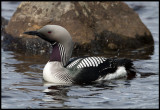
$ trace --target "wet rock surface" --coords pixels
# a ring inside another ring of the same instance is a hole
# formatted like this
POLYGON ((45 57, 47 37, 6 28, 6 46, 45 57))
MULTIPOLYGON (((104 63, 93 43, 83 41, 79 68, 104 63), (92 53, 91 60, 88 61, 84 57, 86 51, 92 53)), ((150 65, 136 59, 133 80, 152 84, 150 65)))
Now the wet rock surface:
POLYGON ((10 49, 19 49, 36 53, 49 53, 50 44, 35 36, 24 35, 23 32, 32 30, 36 30, 44 26, 49 24, 60 25, 66 28, 70 33, 74 42, 75 42, 74 51, 80 52, 81 51, 88 51, 93 53, 97 51, 97 52, 101 51, 123 49, 135 49, 147 45, 153 44, 153 39, 151 34, 147 27, 143 24, 138 15, 132 9, 128 7, 128 5, 122 2, 22 2, 18 7, 16 11, 9 22, 7 27, 5 30, 7 34, 4 38, 4 47, 10 49))

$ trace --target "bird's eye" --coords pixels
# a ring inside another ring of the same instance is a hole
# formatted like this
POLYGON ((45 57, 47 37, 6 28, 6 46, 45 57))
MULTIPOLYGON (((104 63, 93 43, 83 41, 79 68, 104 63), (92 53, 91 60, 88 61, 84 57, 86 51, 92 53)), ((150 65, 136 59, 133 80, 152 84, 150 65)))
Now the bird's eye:
POLYGON ((49 34, 53 32, 49 31, 48 31, 49 34))

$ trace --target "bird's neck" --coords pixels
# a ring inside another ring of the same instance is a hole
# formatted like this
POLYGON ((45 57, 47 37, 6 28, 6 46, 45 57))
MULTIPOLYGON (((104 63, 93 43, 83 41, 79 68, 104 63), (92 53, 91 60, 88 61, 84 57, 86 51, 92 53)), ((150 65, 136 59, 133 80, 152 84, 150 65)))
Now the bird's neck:
POLYGON ((52 52, 50 57, 50 61, 57 61, 61 62, 61 59, 60 52, 58 44, 54 44, 56 45, 52 46, 52 52))
POLYGON ((72 43, 68 45, 67 44, 65 45, 66 44, 63 45, 59 43, 56 43, 56 44, 52 46, 52 52, 50 56, 50 62, 53 61, 58 61, 62 63, 64 67, 66 65, 70 58, 72 54, 72 51, 73 47, 72 43))

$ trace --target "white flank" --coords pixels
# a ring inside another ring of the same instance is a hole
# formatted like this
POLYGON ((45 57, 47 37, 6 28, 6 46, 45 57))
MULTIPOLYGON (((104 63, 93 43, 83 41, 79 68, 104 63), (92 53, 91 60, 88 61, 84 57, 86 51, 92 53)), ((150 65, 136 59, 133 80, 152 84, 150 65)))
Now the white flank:
POLYGON ((104 77, 99 78, 98 80, 110 80, 114 79, 127 77, 127 72, 124 66, 119 66, 121 67, 118 67, 116 71, 114 73, 110 73, 108 74, 104 77))

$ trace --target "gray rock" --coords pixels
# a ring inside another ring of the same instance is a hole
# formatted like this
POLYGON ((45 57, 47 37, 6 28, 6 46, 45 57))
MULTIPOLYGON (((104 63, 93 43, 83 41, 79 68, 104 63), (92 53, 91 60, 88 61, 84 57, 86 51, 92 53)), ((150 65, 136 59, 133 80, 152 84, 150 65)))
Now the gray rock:
POLYGON ((6 33, 7 33, 9 37, 5 37, 4 42, 8 42, 7 46, 11 48, 16 48, 24 50, 28 49, 36 51, 48 52, 49 44, 35 36, 23 35, 23 31, 36 30, 40 28, 45 25, 50 24, 60 25, 66 28, 70 33, 75 43, 75 51, 90 51, 90 52, 111 50, 124 49, 135 49, 147 45, 153 44, 153 38, 150 32, 146 26, 142 22, 139 17, 137 13, 135 13, 132 9, 128 7, 128 5, 122 2, 22 2, 18 7, 16 11, 12 17, 6 29, 6 33))

